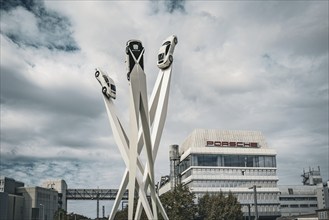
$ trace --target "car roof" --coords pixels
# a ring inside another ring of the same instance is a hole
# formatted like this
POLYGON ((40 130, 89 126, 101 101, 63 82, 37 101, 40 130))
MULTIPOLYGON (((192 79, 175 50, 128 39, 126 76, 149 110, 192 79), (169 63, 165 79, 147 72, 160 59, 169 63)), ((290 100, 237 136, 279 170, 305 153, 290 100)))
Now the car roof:
POLYGON ((138 43, 142 44, 142 42, 140 40, 132 39, 128 41, 127 41, 126 45, 129 45, 131 43, 138 43))

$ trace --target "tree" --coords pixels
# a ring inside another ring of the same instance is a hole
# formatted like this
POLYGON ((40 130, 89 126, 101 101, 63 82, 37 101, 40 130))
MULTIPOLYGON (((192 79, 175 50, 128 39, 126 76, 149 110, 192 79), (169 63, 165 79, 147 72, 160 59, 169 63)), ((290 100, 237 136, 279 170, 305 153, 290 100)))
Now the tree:
POLYGON ((67 219, 65 218, 67 214, 67 213, 64 209, 60 208, 54 213, 54 220, 63 220, 67 219))
POLYGON ((243 218, 243 214, 241 210, 241 206, 236 197, 230 192, 229 193, 227 197, 226 198, 222 192, 210 195, 207 192, 203 197, 199 199, 198 208, 198 216, 200 220, 221 220, 225 219, 235 220, 239 220, 243 218))
MULTIPOLYGON (((128 218, 128 204, 124 209, 117 211, 116 216, 115 214, 114 220, 127 220, 128 218)), ((140 219, 141 220, 148 220, 147 216, 143 208, 142 213, 140 219)), ((134 202, 134 209, 136 212, 137 204, 138 199, 135 199, 134 202)))
MULTIPOLYGON (((160 199, 163 206, 170 220, 188 220, 195 219, 195 216, 197 211, 197 207, 194 202, 195 197, 194 193, 191 192, 187 186, 184 186, 180 184, 175 189, 164 194, 160 196, 160 199)), ((161 213, 158 218, 162 219, 161 213)))

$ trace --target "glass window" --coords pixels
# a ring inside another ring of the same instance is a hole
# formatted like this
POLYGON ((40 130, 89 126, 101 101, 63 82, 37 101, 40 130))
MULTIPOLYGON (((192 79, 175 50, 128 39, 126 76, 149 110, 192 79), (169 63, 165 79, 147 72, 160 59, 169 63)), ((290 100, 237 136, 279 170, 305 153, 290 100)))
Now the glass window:
POLYGON ((264 161, 265 167, 272 167, 273 161, 272 162, 272 157, 267 157, 269 156, 265 157, 264 156, 264 161))
POLYGON ((246 159, 246 166, 249 167, 254 167, 254 165, 253 160, 254 156, 246 156, 245 161, 246 159))
POLYGON ((170 46, 170 44, 166 46, 165 53, 167 56, 170 46))
POLYGON ((179 165, 179 168, 181 174, 183 172, 191 166, 191 159, 190 161, 191 156, 190 155, 184 159, 179 165))
POLYGON ((242 155, 225 155, 224 157, 223 155, 224 161, 224 166, 233 167, 245 167, 247 162, 247 157, 242 155))
POLYGON ((217 156, 215 155, 198 155, 197 158, 197 162, 198 166, 217 166, 217 156))
POLYGON ((265 160, 264 156, 260 156, 258 157, 259 159, 259 167, 265 167, 265 160))
MULTIPOLYGON (((276 160, 275 156, 265 156, 243 155, 220 155, 200 154, 190 155, 191 160, 189 166, 214 166, 237 167, 276 167, 276 160)), ((275 171, 269 170, 266 171, 268 172, 263 175, 275 175, 275 171)))

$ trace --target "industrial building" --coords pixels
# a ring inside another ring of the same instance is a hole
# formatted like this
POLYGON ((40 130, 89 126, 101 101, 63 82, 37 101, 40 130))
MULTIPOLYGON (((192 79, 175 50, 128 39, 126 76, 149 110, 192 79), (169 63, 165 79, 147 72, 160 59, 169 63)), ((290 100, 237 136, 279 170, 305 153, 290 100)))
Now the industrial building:
POLYGON ((329 180, 327 183, 323 184, 322 178, 320 172, 320 167, 316 170, 311 168, 306 173, 304 169, 302 176, 302 181, 303 185, 278 186, 281 192, 279 200, 280 200, 280 211, 282 216, 294 216, 306 214, 314 213, 318 210, 325 209, 329 209, 329 190, 328 186, 329 180))
POLYGON ((268 147, 264 137, 261 132, 255 131, 226 131, 207 129, 197 129, 192 132, 180 146, 174 145, 170 147, 170 179, 167 184, 161 182, 159 191, 160 195, 171 188, 178 182, 188 186, 198 199, 207 193, 213 193, 220 192, 227 193, 230 191, 235 195, 242 206, 242 210, 245 216, 249 216, 249 208, 253 216, 257 215, 265 219, 275 219, 280 216, 279 189, 277 185, 278 180, 276 164, 276 151, 268 147), (257 207, 255 204, 255 194, 257 207))
POLYGON ((66 182, 63 180, 48 180, 42 183, 42 185, 43 188, 53 189, 57 191, 58 193, 58 204, 60 209, 67 210, 67 198, 66 200, 67 190, 68 188, 66 182))
POLYGON ((50 189, 39 187, 21 187, 16 190, 18 194, 23 196, 24 200, 24 219, 28 220, 29 219, 33 220, 34 219, 54 220, 53 219, 55 213, 58 209, 58 192, 52 189, 50 189))
POLYGON ((66 191, 67 187, 64 180, 53 181, 48 181, 42 185, 46 187, 40 187, 36 186, 32 187, 25 187, 23 182, 17 181, 11 178, 5 177, 0 177, 0 220, 53 220, 55 214, 58 209, 61 208, 66 211, 66 191), (51 185, 48 184, 51 182, 51 185))

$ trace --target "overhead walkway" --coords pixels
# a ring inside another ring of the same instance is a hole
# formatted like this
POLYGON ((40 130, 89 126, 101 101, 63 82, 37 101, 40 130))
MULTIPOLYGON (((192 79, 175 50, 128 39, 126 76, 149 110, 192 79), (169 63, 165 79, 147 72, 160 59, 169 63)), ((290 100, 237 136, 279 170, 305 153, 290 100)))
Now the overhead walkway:
MULTIPOLYGON (((67 189, 66 194, 66 199, 69 200, 115 200, 117 193, 118 193, 118 189, 67 189)), ((128 191, 127 189, 122 198, 122 200, 128 200, 128 191)))

